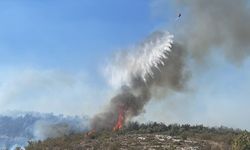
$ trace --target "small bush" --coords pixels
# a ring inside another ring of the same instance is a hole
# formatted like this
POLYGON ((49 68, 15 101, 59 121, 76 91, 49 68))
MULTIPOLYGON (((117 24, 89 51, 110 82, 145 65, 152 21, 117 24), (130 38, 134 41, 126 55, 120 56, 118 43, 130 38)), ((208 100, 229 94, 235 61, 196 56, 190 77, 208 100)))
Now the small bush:
POLYGON ((234 139, 232 147, 233 150, 250 150, 250 137, 249 133, 245 132, 241 134, 234 139))

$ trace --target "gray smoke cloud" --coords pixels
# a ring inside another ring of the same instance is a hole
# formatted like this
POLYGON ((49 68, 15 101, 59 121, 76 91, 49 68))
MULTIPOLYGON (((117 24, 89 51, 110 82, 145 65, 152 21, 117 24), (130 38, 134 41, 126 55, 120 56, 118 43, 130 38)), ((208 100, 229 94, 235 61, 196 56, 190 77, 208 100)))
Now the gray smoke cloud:
POLYGON ((73 117, 57 116, 49 116, 46 118, 44 118, 36 121, 33 126, 33 136, 34 136, 36 140, 43 140, 49 138, 54 138, 72 134, 75 133, 79 133, 88 130, 88 120, 84 118, 77 116, 73 117))
MULTIPOLYGON (((157 67, 151 66, 152 71, 154 75, 153 77, 147 76, 146 82, 139 76, 132 76, 129 84, 123 84, 118 93, 111 100, 109 106, 102 112, 93 117, 91 124, 92 128, 96 130, 108 129, 112 129, 115 124, 116 124, 120 109, 124 109, 124 116, 125 118, 124 123, 144 112, 144 106, 154 97, 164 96, 170 91, 178 91, 183 90, 186 84, 185 84, 188 78, 188 73, 185 69, 185 62, 186 54, 179 44, 173 42, 172 46, 171 51, 168 55, 168 58, 163 58, 162 61, 164 62, 157 67)), ((142 43, 142 45, 156 41, 159 37, 163 36, 164 32, 155 32, 148 38, 142 43)))
POLYGON ((28 141, 39 140, 44 140, 48 138, 53 138, 71 134, 74 133, 78 133, 83 132, 89 130, 89 121, 88 117, 84 116, 74 116, 56 115, 52 113, 25 112, 19 111, 11 111, 5 112, 0 114, 0 149, 15 149, 18 145, 23 147, 27 145, 28 141))
POLYGON ((249 1, 245 0, 204 0, 192 0, 186 1, 182 0, 178 0, 176 4, 177 4, 179 8, 186 8, 188 13, 184 13, 183 16, 185 21, 179 26, 176 37, 178 38, 193 57, 194 59, 199 61, 202 60, 210 53, 214 50, 216 51, 221 50, 225 57, 230 61, 234 63, 242 63, 245 58, 249 57, 250 51, 250 20, 249 1))
MULTIPOLYGON (((102 112, 93 117, 91 125, 93 129, 99 130, 102 129, 112 129, 117 120, 120 108, 124 109, 125 122, 145 111, 144 110, 144 106, 152 99, 166 96, 171 91, 180 91, 185 90, 186 84, 190 76, 190 71, 186 68, 189 59, 195 60, 195 64, 202 64, 211 53, 215 51, 221 51, 224 56, 231 62, 238 64, 242 63, 245 58, 249 57, 250 49, 250 15, 248 5, 248 1, 244 0, 191 0, 187 1, 181 0, 176 1, 177 6, 185 10, 184 18, 175 30, 175 41, 172 45, 171 52, 167 54, 168 58, 161 59, 165 64, 157 66, 159 67, 151 66, 154 77, 147 77, 147 82, 145 82, 138 76, 131 76, 131 83, 123 85, 117 95, 114 96, 111 100, 109 106, 102 112)), ((156 32, 151 35, 144 43, 151 43, 162 36, 162 33, 156 32)))

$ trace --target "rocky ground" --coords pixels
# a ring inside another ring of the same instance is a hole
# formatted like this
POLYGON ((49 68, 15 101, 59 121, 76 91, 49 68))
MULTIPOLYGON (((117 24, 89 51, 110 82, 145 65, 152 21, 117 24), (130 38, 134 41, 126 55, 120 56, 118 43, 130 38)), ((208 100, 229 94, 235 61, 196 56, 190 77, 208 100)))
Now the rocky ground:
POLYGON ((137 149, 154 150, 163 149, 190 150, 194 150, 215 149, 223 149, 223 144, 217 143, 217 142, 201 140, 197 139, 188 139, 184 140, 180 138, 162 134, 132 134, 128 135, 119 135, 107 138, 103 138, 102 140, 95 140, 91 139, 87 140, 84 140, 78 145, 79 149, 93 149, 97 148, 110 149, 119 149, 124 150, 137 149))
POLYGON ((162 150, 160 149, 169 150, 175 149, 178 150, 225 150, 231 149, 228 145, 210 140, 205 140, 190 138, 183 139, 183 138, 175 136, 171 136, 164 134, 155 133, 153 134, 110 134, 92 135, 88 136, 84 135, 75 135, 70 137, 56 138, 58 139, 48 140, 34 144, 35 147, 32 148, 32 144, 26 149, 39 149, 58 150, 65 149, 69 150, 73 149, 78 150, 93 150, 97 149, 108 150, 114 150, 118 149, 123 150, 144 150, 142 149, 149 150, 162 150))
POLYGON ((230 128, 222 127, 214 127, 210 128, 199 125, 192 126, 188 125, 176 125, 178 124, 167 125, 160 123, 154 123, 144 124, 132 123, 121 130, 113 132, 114 131, 106 130, 97 132, 93 131, 82 133, 66 135, 64 136, 52 139, 48 139, 44 141, 30 141, 25 150, 250 150, 250 133, 246 131, 238 130, 240 129, 235 130, 230 128))

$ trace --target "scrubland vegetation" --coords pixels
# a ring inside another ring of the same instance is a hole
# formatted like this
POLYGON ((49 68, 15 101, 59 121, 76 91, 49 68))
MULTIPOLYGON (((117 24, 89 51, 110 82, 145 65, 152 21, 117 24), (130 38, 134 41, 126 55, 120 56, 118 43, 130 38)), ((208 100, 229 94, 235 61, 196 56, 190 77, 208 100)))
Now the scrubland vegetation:
POLYGON ((39 150, 50 149, 54 150, 69 149, 67 150, 76 149, 143 149, 168 149, 205 150, 250 150, 250 133, 246 131, 224 127, 205 127, 202 125, 198 125, 192 126, 187 124, 183 125, 173 124, 167 125, 160 123, 153 122, 145 124, 140 124, 137 122, 132 122, 127 124, 123 129, 115 132, 109 131, 105 131, 92 132, 91 134, 83 133, 66 135, 61 137, 52 139, 48 139, 44 141, 30 141, 28 146, 25 148, 28 150, 39 150))

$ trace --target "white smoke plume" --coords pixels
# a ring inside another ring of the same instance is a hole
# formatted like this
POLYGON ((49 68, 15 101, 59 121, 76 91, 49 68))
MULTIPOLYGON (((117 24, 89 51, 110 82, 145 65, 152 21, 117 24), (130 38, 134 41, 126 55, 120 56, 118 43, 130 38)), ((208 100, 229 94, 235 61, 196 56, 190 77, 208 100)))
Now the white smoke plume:
POLYGON ((30 140, 44 140, 48 138, 53 138, 71 134, 72 133, 76 133, 83 132, 89 129, 89 121, 88 117, 82 116, 75 116, 55 115, 51 113, 26 112, 15 111, 7 112, 0 115, 0 149, 14 149, 18 146, 26 146, 30 140))
MULTIPOLYGON (((196 65, 203 65, 206 60, 210 61, 209 55, 214 52, 219 51, 229 61, 240 65, 245 59, 249 57, 250 51, 250 20, 249 1, 245 0, 192 0, 186 1, 182 0, 172 1, 178 7, 184 11, 182 16, 187 18, 176 20, 174 19, 174 25, 177 21, 182 22, 174 27, 175 38, 173 43, 172 36, 163 32, 158 32, 154 33, 146 40, 142 44, 124 52, 119 53, 111 64, 107 66, 106 73, 107 77, 110 83, 116 87, 120 87, 120 92, 111 99, 110 104, 107 109, 92 118, 92 128, 97 129, 110 129, 116 122, 120 106, 125 108, 125 119, 128 120, 138 115, 144 111, 144 107, 150 100, 159 95, 164 96, 171 90, 180 91, 184 89, 189 75, 189 71, 186 66, 191 62, 196 65)), ((168 0, 154 0, 155 4, 160 1, 164 4, 168 0)), ((159 8, 165 8, 161 6, 159 8)))
POLYGON ((97 130, 106 129, 111 129, 116 123, 120 109, 124 109, 124 123, 134 117, 139 115, 144 111, 144 107, 153 96, 157 96, 152 92, 158 89, 164 96, 167 90, 179 90, 183 89, 186 78, 186 72, 184 69, 184 63, 185 53, 178 44, 173 42, 173 35, 163 31, 164 32, 156 32, 152 34, 143 42, 134 48, 126 51, 118 55, 112 63, 108 65, 107 69, 111 84, 120 86, 119 92, 111 100, 109 105, 106 110, 93 117, 91 124, 93 129, 97 130))
POLYGON ((116 87, 118 86, 118 87, 122 85, 127 85, 132 82, 130 81, 134 78, 141 78, 145 83, 147 82, 147 78, 154 78, 154 75, 153 68, 155 68, 159 70, 160 65, 165 65, 164 59, 167 59, 169 54, 171 51, 171 49, 173 41, 173 35, 170 34, 166 32, 163 32, 161 36, 154 39, 147 39, 150 41, 146 41, 140 45, 134 47, 128 51, 118 53, 113 61, 106 68, 105 72, 110 84, 116 87))

